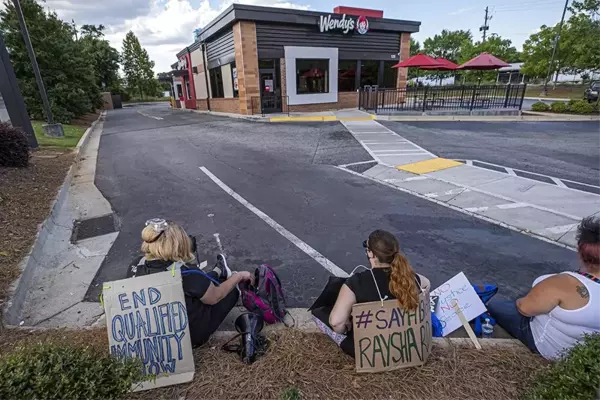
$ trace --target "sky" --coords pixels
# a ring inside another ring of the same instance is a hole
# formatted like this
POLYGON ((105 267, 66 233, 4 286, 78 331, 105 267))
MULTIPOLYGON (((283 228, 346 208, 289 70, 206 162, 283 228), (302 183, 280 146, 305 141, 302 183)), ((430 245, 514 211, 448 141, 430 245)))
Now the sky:
MULTIPOLYGON (((383 10, 385 18, 421 21, 420 31, 412 36, 420 42, 438 33, 443 29, 453 30, 462 29, 471 31, 476 38, 480 39, 479 27, 483 25, 486 5, 489 7, 491 17, 488 34, 495 33, 512 40, 514 45, 520 50, 524 41, 542 25, 553 25, 560 20, 565 0, 490 0, 486 2, 479 0, 343 0, 320 0, 235 0, 240 3, 330 12, 335 6, 342 5, 383 10)), ((203 27, 234 1, 229 0, 46 0, 45 6, 67 21, 74 20, 77 25, 88 24, 103 24, 106 28, 106 37, 118 51, 125 35, 130 29, 135 33, 155 64, 155 73, 170 71, 170 65, 176 62, 176 53, 193 42, 193 29, 203 27)))

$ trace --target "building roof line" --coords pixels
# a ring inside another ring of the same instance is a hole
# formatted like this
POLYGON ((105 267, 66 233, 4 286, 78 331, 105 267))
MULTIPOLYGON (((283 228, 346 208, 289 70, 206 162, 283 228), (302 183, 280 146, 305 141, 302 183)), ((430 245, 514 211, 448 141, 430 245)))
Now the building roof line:
MULTIPOLYGON (((336 13, 330 12, 324 12, 260 6, 241 4, 234 3, 228 7, 218 16, 206 25, 202 30, 199 39, 176 54, 178 58, 182 56, 187 52, 189 47, 190 52, 199 48, 201 44, 230 26, 236 21, 241 20, 246 20, 270 23, 310 25, 314 23, 312 19, 320 16, 324 16, 336 13)), ((368 18, 373 21, 370 29, 378 30, 415 33, 419 31, 421 23, 416 21, 388 19, 389 18, 368 18)))

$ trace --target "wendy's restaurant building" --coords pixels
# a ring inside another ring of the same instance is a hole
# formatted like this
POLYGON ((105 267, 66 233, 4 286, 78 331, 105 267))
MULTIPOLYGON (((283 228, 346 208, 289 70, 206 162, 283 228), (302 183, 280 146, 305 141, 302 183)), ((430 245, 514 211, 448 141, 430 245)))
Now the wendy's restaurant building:
POLYGON ((196 33, 196 40, 177 54, 178 62, 173 65, 174 107, 251 115, 259 113, 307 112, 354 108, 358 106, 358 89, 367 86, 402 89, 406 87, 407 71, 403 68, 392 68, 395 64, 409 57, 410 45, 410 34, 419 30, 420 22, 388 19, 383 17, 383 11, 337 6, 332 13, 233 4, 201 31, 196 33))

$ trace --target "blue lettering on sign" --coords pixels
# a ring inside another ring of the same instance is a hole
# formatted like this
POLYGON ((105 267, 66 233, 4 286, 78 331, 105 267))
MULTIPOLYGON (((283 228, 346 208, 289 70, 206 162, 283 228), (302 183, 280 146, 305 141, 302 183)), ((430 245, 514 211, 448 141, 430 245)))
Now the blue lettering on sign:
POLYGON ((162 297, 158 289, 151 287, 146 289, 119 294, 117 298, 120 306, 121 313, 113 316, 109 330, 113 343, 111 346, 110 351, 113 356, 121 358, 130 358, 135 357, 142 360, 144 374, 152 374, 156 375, 164 373, 170 374, 175 373, 177 362, 183 360, 183 341, 188 323, 187 309, 181 301, 174 301, 166 303, 159 303, 162 297))

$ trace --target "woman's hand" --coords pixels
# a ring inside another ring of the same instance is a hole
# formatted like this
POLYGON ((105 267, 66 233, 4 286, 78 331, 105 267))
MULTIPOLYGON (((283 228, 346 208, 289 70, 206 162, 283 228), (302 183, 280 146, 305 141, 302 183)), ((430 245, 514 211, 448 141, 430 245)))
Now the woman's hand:
POLYGON ((233 276, 238 277, 239 281, 248 281, 252 284, 254 284, 254 274, 250 272, 246 271, 239 271, 233 276))

